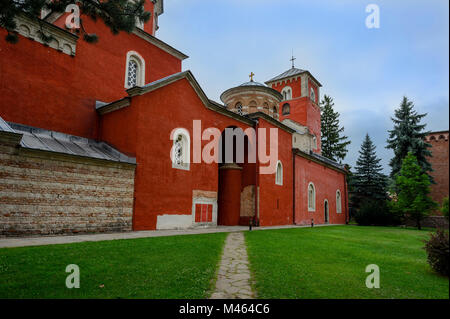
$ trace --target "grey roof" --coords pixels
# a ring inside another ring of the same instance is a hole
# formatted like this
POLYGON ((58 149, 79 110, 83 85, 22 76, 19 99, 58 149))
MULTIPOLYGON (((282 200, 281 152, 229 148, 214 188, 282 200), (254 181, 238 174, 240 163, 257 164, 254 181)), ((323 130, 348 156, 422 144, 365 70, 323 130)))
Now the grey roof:
POLYGON ((292 68, 287 71, 271 79, 266 82, 267 83, 273 82, 279 80, 293 76, 301 74, 308 71, 296 68, 292 68))
POLYGON ((250 81, 248 82, 246 82, 240 85, 241 86, 261 86, 266 87, 266 85, 258 82, 250 81))
POLYGON ((0 116, 0 131, 10 132, 23 135, 19 146, 24 148, 47 151, 104 160, 132 164, 136 164, 136 159, 125 155, 104 142, 99 142, 94 140, 62 133, 9 122, 5 122, 0 116))
POLYGON ((6 132, 15 133, 13 129, 11 128, 7 122, 3 120, 4 119, 0 117, 0 131, 6 132))
POLYGON ((333 166, 342 170, 345 170, 345 165, 340 164, 332 160, 320 155, 315 153, 311 151, 310 150, 310 154, 311 156, 316 158, 321 161, 333 166))

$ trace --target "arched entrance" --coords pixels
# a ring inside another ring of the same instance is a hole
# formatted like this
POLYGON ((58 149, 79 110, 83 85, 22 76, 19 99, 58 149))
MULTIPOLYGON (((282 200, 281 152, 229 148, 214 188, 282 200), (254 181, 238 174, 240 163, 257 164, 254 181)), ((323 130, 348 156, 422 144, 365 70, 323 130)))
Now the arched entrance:
POLYGON ((244 223, 249 217, 254 215, 254 211, 242 202, 248 200, 254 207, 254 195, 247 195, 252 184, 254 189, 255 164, 248 164, 248 138, 242 129, 235 127, 229 127, 222 132, 219 149, 219 163, 218 167, 219 171, 218 200, 218 217, 217 221, 218 225, 229 226, 235 226, 244 223))
POLYGON ((325 200, 324 203, 324 223, 329 223, 329 207, 328 200, 325 200))

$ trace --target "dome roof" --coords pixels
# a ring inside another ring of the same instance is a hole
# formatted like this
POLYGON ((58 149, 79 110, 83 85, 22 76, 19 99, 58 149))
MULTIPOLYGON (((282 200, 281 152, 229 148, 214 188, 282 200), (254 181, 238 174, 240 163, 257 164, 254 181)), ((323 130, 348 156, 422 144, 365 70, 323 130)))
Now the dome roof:
POLYGON ((240 85, 241 86, 258 86, 267 87, 266 85, 258 82, 250 81, 248 82, 246 82, 240 85))

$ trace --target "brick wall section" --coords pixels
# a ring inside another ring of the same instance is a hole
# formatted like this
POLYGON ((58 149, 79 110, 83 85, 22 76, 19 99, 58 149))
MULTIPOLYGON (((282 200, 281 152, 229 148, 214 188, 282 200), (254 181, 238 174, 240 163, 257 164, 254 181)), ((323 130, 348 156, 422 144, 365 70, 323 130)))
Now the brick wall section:
POLYGON ((134 176, 135 166, 133 165, 94 160, 85 158, 59 155, 52 153, 20 149, 0 144, 0 236, 12 236, 39 235, 131 231, 133 218, 134 176))
MULTIPOLYGON (((449 131, 444 131, 442 132, 435 132, 426 137, 426 141, 432 145, 431 151, 433 156, 428 159, 431 164, 434 171, 430 174, 434 177, 436 184, 431 185, 431 194, 432 199, 442 205, 443 198, 449 196, 449 139, 448 141, 449 131)), ((433 214, 440 215, 440 211, 435 211, 433 214)))

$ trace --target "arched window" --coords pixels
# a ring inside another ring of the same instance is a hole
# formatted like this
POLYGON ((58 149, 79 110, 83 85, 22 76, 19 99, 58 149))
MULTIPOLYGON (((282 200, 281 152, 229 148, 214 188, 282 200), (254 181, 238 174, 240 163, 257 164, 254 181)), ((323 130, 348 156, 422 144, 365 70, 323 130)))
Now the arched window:
POLYGON ((287 103, 285 103, 282 108, 282 114, 285 115, 289 115, 290 113, 290 105, 287 103))
POLYGON ((171 153, 172 165, 173 168, 188 170, 190 169, 190 138, 189 133, 186 129, 178 128, 173 131, 171 135, 171 140, 173 140, 173 145, 171 153))
POLYGON ((145 61, 137 52, 131 51, 127 53, 125 84, 125 88, 131 88, 135 86, 140 86, 145 85, 145 61))
POLYGON ((316 102, 316 96, 314 88, 311 88, 310 92, 310 96, 311 100, 314 100, 312 101, 316 102))
POLYGON ((340 190, 337 190, 336 195, 336 211, 338 214, 342 213, 341 195, 341 194, 340 190))
POLYGON ((274 115, 277 115, 278 113, 277 107, 275 106, 274 105, 273 110, 274 115))
POLYGON ((289 86, 285 86, 287 87, 284 87, 282 91, 281 90, 281 94, 283 95, 283 100, 288 100, 292 99, 292 88, 289 86))
POLYGON ((316 203, 315 205, 316 199, 315 188, 313 183, 311 181, 308 186, 308 211, 314 212, 315 211, 316 203))
POLYGON ((239 115, 243 115, 243 107, 241 103, 239 102, 238 102, 235 107, 236 111, 239 115))
POLYGON ((283 169, 281 161, 278 161, 277 163, 276 174, 276 178, 275 183, 278 185, 283 185, 283 169))

